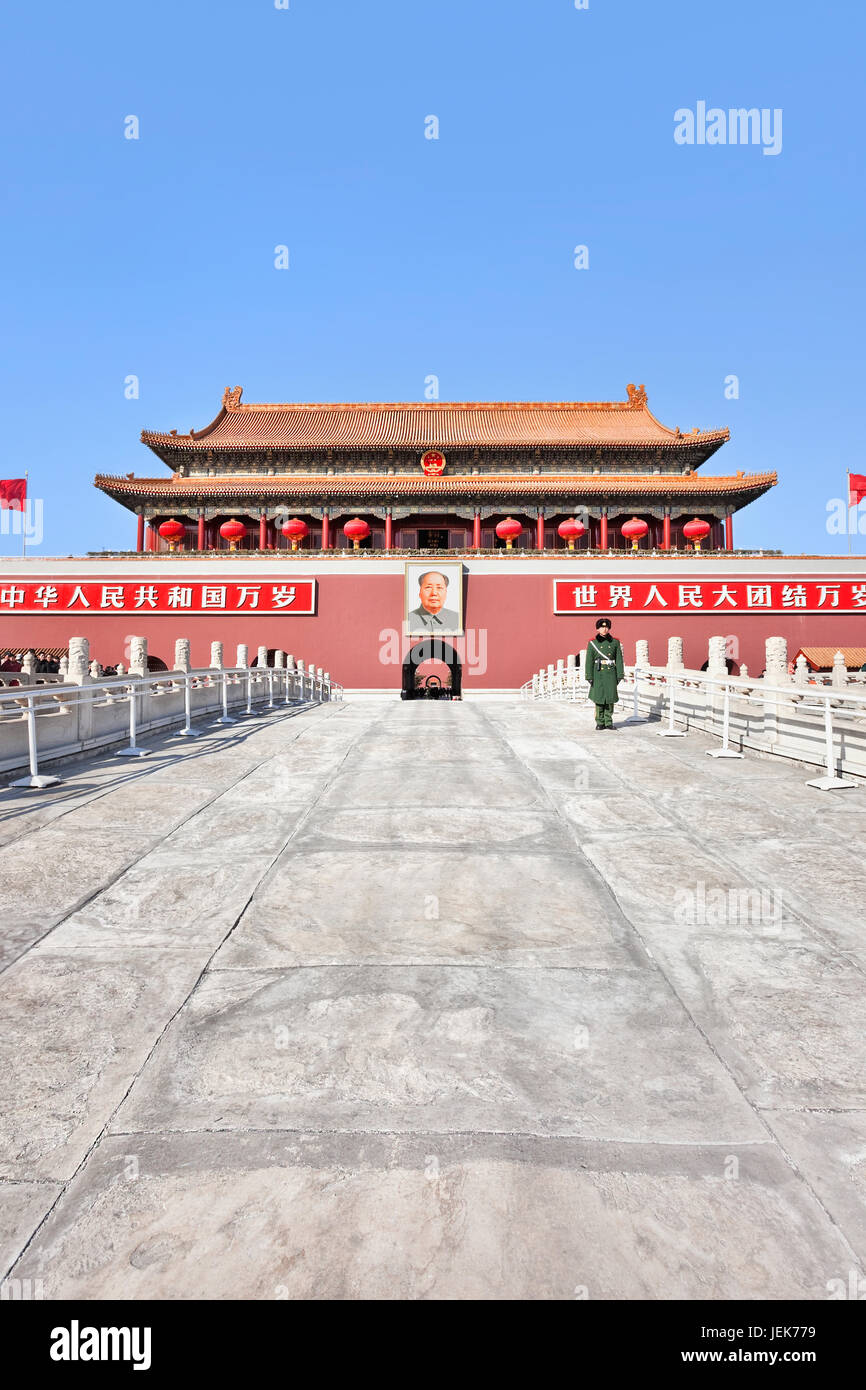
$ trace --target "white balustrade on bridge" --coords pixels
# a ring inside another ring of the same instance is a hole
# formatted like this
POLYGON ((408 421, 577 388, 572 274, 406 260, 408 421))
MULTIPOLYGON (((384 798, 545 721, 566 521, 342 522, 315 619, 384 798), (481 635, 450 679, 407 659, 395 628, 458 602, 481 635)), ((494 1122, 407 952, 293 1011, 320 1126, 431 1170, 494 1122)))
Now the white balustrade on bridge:
MULTIPOLYGON (((647 641, 636 642, 636 664, 626 667, 626 676, 619 689, 618 711, 630 713, 627 721, 661 720, 660 735, 681 738, 692 728, 719 737, 721 746, 708 752, 715 758, 740 759, 746 750, 783 757, 824 769, 822 776, 810 780, 808 785, 824 790, 856 787, 855 777, 866 778, 866 683, 862 672, 846 672, 843 653, 836 653, 832 674, 809 674, 804 658, 798 658, 793 674, 789 673, 786 640, 780 637, 766 638, 766 670, 760 678, 750 678, 745 664, 736 677, 727 673, 725 637, 710 637, 707 670, 692 670, 683 665, 682 638, 669 637, 667 664, 653 667, 649 662, 647 641)), ((568 663, 562 680, 563 660, 540 669, 521 689, 522 698, 533 700, 563 700, 583 706, 589 702, 589 686, 583 677, 585 653, 581 653, 580 667, 571 678, 568 663)))
POLYGON ((246 665, 247 647, 238 646, 239 665, 228 669, 222 665, 222 643, 213 642, 209 668, 191 669, 188 639, 177 639, 174 670, 147 672, 147 640, 131 638, 129 674, 119 662, 117 675, 105 677, 90 659, 88 639, 71 638, 65 675, 40 675, 31 670, 4 674, 7 683, 0 691, 0 773, 30 767, 27 775, 12 782, 12 786, 44 788, 62 780, 39 770, 39 764, 117 745, 117 756, 142 757, 149 751, 138 743, 141 736, 180 725, 178 736, 195 737, 208 726, 236 724, 242 717, 292 705, 318 704, 342 700, 344 688, 320 668, 309 668, 280 652, 283 662, 267 667, 267 651, 260 648, 257 666, 246 665))

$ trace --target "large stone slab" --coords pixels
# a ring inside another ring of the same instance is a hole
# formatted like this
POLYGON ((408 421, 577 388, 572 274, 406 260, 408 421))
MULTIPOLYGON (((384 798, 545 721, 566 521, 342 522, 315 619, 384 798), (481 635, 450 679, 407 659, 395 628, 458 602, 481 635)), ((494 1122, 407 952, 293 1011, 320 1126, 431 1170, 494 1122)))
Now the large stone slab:
POLYGON ((502 1131, 665 1142, 744 1142, 764 1137, 764 1130, 664 982, 653 971, 493 970, 393 966, 269 971, 211 971, 167 1034, 114 1121, 114 1131, 208 1128, 260 1128, 383 1131, 502 1131))
POLYGON ((0 1281, 4 1278, 51 1207, 62 1188, 60 1184, 45 1182, 12 1182, 0 1180, 0 1281))
POLYGON ((164 845, 144 858, 54 930, 50 939, 51 948, 74 951, 82 947, 133 950, 148 956, 163 949, 187 950, 204 965, 207 956, 229 931, 274 860, 269 851, 226 854, 225 845, 215 841, 207 848, 164 845))
POLYGON ((448 807, 428 806, 412 812, 404 808, 369 808, 345 810, 314 809, 293 841, 293 847, 305 847, 319 843, 325 848, 330 841, 342 848, 352 844, 382 847, 406 846, 440 849, 504 846, 548 852, 574 852, 573 841, 561 819, 552 811, 537 810, 448 807))
POLYGON ((825 1108, 866 1109, 866 1044, 863 1027, 863 975, 853 964, 808 937, 805 929, 789 933, 782 924, 767 923, 762 932, 749 923, 691 932, 687 942, 655 923, 642 928, 649 948, 697 1023, 735 1075, 741 1087, 756 1106, 773 1109, 825 1108))
POLYGON ((0 924, 0 969, 6 967, 80 905, 87 902, 102 886, 148 852, 157 837, 132 830, 113 831, 108 827, 90 830, 66 828, 63 818, 0 850, 0 878, 4 904, 0 924))
MULTIPOLYGON (((843 1231, 857 1254, 861 1278, 866 1272, 866 1110, 835 1113, 808 1111, 786 1112, 766 1112, 764 1117, 784 1150, 790 1157, 824 1206, 843 1231)), ((843 1278, 847 1286, 848 1267, 833 1272, 833 1277, 843 1278)))
POLYGON ((856 838, 848 841, 841 835, 836 835, 827 844, 797 836, 765 838, 759 843, 744 847, 742 854, 744 865, 784 885, 784 894, 799 916, 812 924, 824 939, 866 968, 866 932, 864 928, 864 876, 863 843, 856 838))
POLYGON ((484 1299, 701 1299, 825 1299, 828 1272, 846 1267, 846 1244, 832 1223, 770 1144, 729 1152, 684 1146, 604 1145, 498 1136, 359 1136, 184 1134, 108 1138, 88 1161, 14 1272, 19 1277, 41 1278, 50 1299, 484 1299))
POLYGON ((200 810, 207 803, 210 794, 204 788, 177 786, 168 794, 166 789, 144 780, 140 780, 89 799, 84 806, 70 811, 64 820, 63 829, 98 829, 143 831, 152 836, 169 832, 200 810))
POLYGON ((598 969, 646 963, 646 957, 601 882, 584 860, 572 854, 547 855, 496 851, 488 846, 480 853, 403 850, 371 848, 361 852, 334 843, 325 849, 284 854, 258 890, 218 958, 220 968, 361 962, 449 962, 530 965, 577 965, 598 969), (340 893, 323 892, 323 886, 334 880, 345 887, 340 893))
POLYGON ((427 805, 450 806, 546 806, 544 797, 538 785, 515 760, 505 776, 501 763, 425 762, 422 755, 396 764, 390 759, 383 765, 371 760, 369 764, 353 764, 334 778, 322 798, 322 805, 330 807, 359 806, 410 806, 416 809, 427 805))
POLYGON ((104 1127, 168 1020, 193 988, 201 967, 196 962, 165 950, 156 955, 136 953, 94 954, 81 947, 68 954, 52 953, 43 944, 7 969, 0 981, 0 1178, 67 1180, 104 1127))
POLYGON ((630 920, 636 924, 648 922, 665 923, 688 920, 690 915, 710 912, 713 902, 736 894, 736 902, 760 904, 762 893, 774 912, 773 904, 781 902, 781 919, 789 918, 793 910, 787 898, 788 880, 763 866, 759 858, 747 865, 724 858, 685 833, 658 831, 649 834, 630 832, 615 840, 609 837, 581 836, 579 824, 576 829, 586 857, 596 866, 630 920))

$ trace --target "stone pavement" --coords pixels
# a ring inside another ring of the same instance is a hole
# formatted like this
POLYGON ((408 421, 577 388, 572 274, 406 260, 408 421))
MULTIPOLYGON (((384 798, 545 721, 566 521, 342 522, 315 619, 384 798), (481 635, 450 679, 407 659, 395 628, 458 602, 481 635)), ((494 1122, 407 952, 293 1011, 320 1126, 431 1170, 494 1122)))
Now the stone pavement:
POLYGON ((823 1298, 866 1270, 866 1074, 863 1033, 865 789, 825 795, 806 788, 804 769, 760 759, 710 761, 704 736, 662 740, 654 723, 597 737, 587 711, 559 704, 355 702, 244 722, 191 743, 166 736, 140 764, 104 757, 68 766, 55 793, 0 793, 3 973, 0 982, 0 1271, 43 1281, 45 1298, 823 1298))

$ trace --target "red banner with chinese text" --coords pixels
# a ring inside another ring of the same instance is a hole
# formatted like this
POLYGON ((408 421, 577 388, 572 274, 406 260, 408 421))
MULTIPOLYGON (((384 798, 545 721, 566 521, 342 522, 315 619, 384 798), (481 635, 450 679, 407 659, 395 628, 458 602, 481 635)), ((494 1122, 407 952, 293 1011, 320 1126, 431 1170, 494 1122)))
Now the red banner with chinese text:
POLYGON ((663 581, 625 579, 603 580, 554 579, 554 614, 669 613, 706 612, 866 612, 866 582, 854 580, 747 579, 663 581))
POLYGON ((120 612, 137 613, 216 613, 261 612, 307 616, 315 614, 316 580, 309 579, 281 582, 261 581, 217 583, 162 581, 147 583, 140 580, 116 579, 51 582, 4 578, 0 583, 0 613, 86 612, 94 614, 120 612))

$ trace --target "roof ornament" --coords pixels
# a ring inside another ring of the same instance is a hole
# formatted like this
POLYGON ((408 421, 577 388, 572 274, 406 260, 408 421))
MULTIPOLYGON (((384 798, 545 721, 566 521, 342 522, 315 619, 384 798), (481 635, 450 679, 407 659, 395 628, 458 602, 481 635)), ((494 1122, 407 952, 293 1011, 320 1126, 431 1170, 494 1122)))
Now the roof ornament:
POLYGON ((632 408, 639 409, 646 407, 648 399, 646 390, 644 385, 636 386, 632 383, 627 384, 628 405, 632 408))
POLYGON ((239 385, 234 388, 225 388, 222 398, 222 406, 226 409, 236 409, 240 406, 243 388, 239 385))

